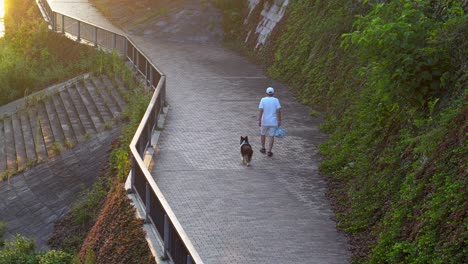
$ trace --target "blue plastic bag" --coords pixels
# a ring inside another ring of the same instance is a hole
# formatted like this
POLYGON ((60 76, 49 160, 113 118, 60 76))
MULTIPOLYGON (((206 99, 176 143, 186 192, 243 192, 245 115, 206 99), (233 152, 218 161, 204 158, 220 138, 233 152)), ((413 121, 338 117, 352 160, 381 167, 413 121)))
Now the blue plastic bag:
POLYGON ((285 136, 286 130, 282 127, 280 127, 276 129, 275 132, 275 137, 277 137, 281 138, 285 136))

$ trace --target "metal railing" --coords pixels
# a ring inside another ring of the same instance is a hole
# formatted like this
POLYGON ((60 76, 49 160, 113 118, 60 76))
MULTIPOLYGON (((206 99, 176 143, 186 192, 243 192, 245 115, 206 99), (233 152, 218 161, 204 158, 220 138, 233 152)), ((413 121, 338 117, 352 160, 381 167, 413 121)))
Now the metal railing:
POLYGON ((132 40, 127 37, 103 28, 66 15, 54 12, 46 0, 37 0, 38 5, 53 31, 62 33, 79 41, 103 49, 116 51, 132 63, 137 71, 154 91, 152 98, 135 134, 130 145, 132 156, 131 185, 141 203, 145 205, 145 221, 153 225, 163 242, 164 246, 163 258, 170 259, 177 264, 202 264, 202 261, 156 183, 153 177, 144 163, 143 158, 151 141, 153 132, 156 127, 166 101, 166 77, 136 45, 132 40))

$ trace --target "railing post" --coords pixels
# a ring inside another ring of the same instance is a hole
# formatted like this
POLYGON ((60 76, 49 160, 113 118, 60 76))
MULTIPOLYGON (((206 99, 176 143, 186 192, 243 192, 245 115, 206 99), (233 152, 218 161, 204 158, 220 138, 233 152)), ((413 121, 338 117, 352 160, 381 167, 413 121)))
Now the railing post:
MULTIPOLYGON (((147 133, 148 137, 147 143, 148 141, 149 143, 149 147, 153 147, 151 146, 151 142, 153 127, 151 123, 149 126, 148 124, 148 129, 147 133)), ((150 119, 151 121, 151 116, 150 119)), ((148 143, 147 144, 148 147, 148 143)))
MULTIPOLYGON (((161 97, 162 96, 158 97, 159 109, 159 115, 164 114, 164 102, 161 97)), ((159 117, 158 118, 159 120, 159 117)))
POLYGON ((170 240, 169 229, 169 223, 167 214, 165 214, 164 217, 164 246, 162 259, 165 260, 169 259, 168 258, 169 244, 170 240))
POLYGON ((55 33, 57 30, 56 20, 57 14, 56 12, 52 12, 51 18, 50 18, 52 21, 51 20, 52 24, 52 28, 55 33))
POLYGON ((146 199, 145 213, 146 213, 145 217, 145 221, 146 223, 150 223, 150 202, 151 204, 150 197, 150 186, 148 182, 146 182, 145 186, 146 190, 146 194, 145 201, 146 199))
POLYGON ((158 112, 159 104, 158 99, 159 101, 159 95, 157 99, 151 112, 152 115, 154 115, 154 124, 152 124, 152 131, 158 129, 158 122, 159 116, 158 112))
POLYGON ((113 34, 112 35, 112 49, 115 50, 117 45, 116 44, 116 38, 117 40, 116 35, 115 33, 113 34))
POLYGON ((81 24, 79 20, 77 21, 78 23, 77 38, 76 42, 77 40, 77 42, 81 41, 81 24))
POLYGON ((136 69, 137 68, 136 64, 135 53, 135 49, 133 45, 132 44, 132 49, 131 60, 133 64, 133 67, 136 69))
MULTIPOLYGON (((161 97, 163 102, 162 103, 162 107, 166 106, 166 84, 164 80, 163 86, 161 90, 161 97)), ((162 79, 162 76, 161 77, 162 79)))
POLYGON ((150 87, 152 88, 154 87, 153 91, 156 87, 154 84, 153 69, 151 65, 150 67, 150 75, 149 73, 150 77, 149 75, 150 87))
POLYGON ((130 59, 128 57, 128 42, 127 38, 125 38, 124 43, 124 52, 125 58, 126 60, 130 59))
POLYGON ((97 27, 94 27, 94 47, 97 47, 98 45, 97 34, 98 30, 97 27))
POLYGON ((65 34, 65 16, 63 15, 61 16, 62 24, 62 30, 61 28, 62 34, 65 34))
POLYGON ((149 81, 148 70, 148 62, 149 61, 145 60, 145 77, 146 83, 147 85, 149 81))
MULTIPOLYGON (((140 141, 139 148, 139 153, 142 158, 144 158, 145 153, 146 149, 146 146, 147 142, 144 142, 140 137, 139 143, 140 141)), ((144 132, 143 130, 142 132, 144 132)))
POLYGON ((127 192, 132 193, 134 193, 135 189, 134 184, 135 186, 135 179, 136 163, 135 159, 132 155, 131 164, 130 179, 131 187, 129 191, 127 192))
POLYGON ((134 54, 136 53, 136 59, 134 55, 134 60, 134 61, 136 69, 137 75, 139 71, 139 53, 140 52, 135 52, 136 48, 134 46, 133 51, 134 49, 134 54))

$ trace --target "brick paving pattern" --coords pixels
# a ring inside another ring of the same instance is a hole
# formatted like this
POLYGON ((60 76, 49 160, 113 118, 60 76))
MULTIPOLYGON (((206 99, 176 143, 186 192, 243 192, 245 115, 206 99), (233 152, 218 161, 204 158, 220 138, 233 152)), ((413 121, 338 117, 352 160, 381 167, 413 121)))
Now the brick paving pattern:
POLYGON ((349 263, 349 254, 345 237, 337 231, 329 203, 325 196, 326 184, 318 172, 319 156, 317 146, 327 138, 317 127, 322 120, 308 116, 308 109, 296 102, 292 94, 281 84, 265 77, 261 70, 233 52, 215 46, 178 43, 166 43, 145 37, 131 36, 157 64, 167 76, 167 93, 170 109, 160 141, 152 173, 156 181, 204 262, 211 263, 349 263), (271 158, 259 153, 259 129, 257 125, 258 103, 268 85, 275 87, 282 106, 283 121, 288 137, 276 140, 271 158), (251 167, 243 167, 239 152, 239 140, 241 135, 248 135, 255 152, 251 167))

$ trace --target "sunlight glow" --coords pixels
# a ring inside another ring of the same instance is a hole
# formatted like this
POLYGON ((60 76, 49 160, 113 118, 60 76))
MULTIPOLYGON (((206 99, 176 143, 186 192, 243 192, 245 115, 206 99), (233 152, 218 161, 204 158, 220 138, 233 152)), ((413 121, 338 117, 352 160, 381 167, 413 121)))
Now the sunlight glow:
POLYGON ((0 38, 4 36, 5 31, 4 22, 4 17, 5 12, 4 8, 5 8, 4 2, 7 0, 0 0, 0 38))
POLYGON ((0 19, 3 19, 4 17, 4 12, 5 14, 4 7, 4 1, 6 0, 0 0, 0 19))

